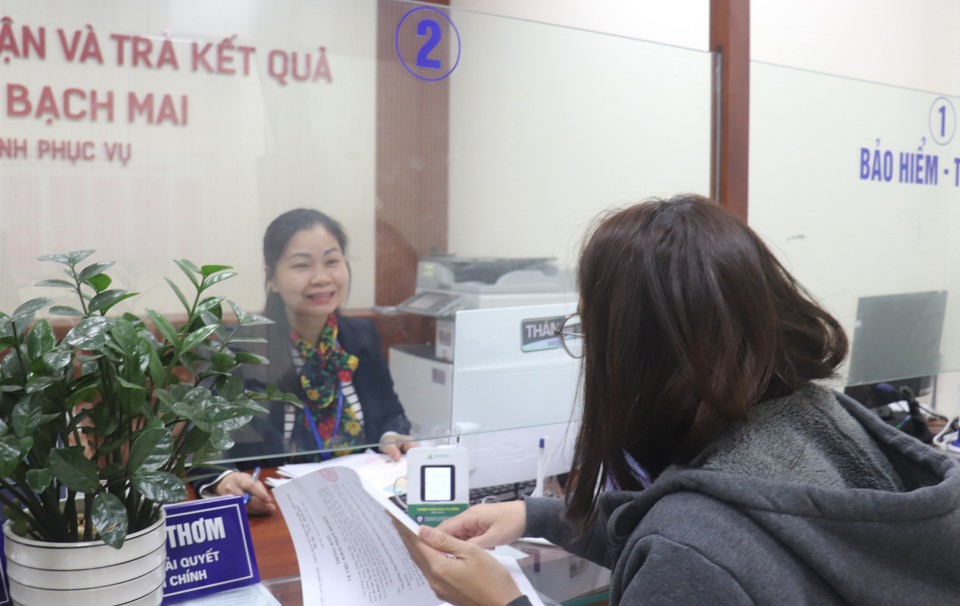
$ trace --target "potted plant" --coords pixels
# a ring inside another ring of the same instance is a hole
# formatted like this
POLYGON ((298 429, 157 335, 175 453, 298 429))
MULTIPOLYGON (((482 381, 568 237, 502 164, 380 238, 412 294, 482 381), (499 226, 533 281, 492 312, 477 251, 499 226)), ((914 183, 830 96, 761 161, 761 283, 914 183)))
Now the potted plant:
MULTIPOLYGON (((137 294, 113 287, 106 272, 113 262, 82 264, 94 251, 86 250, 40 258, 63 265, 67 279, 43 280, 36 285, 70 289, 77 297, 77 307, 55 306, 50 298, 31 299, 9 314, 0 314, 0 497, 8 520, 3 528, 8 545, 8 570, 12 594, 29 594, 40 581, 31 576, 18 585, 17 575, 33 574, 38 565, 34 560, 19 561, 15 551, 34 542, 72 548, 80 544, 98 548, 110 562, 121 558, 128 538, 148 534, 161 550, 165 541, 162 504, 183 501, 187 495, 183 479, 187 466, 207 462, 232 445, 229 433, 264 411, 261 401, 285 398, 272 389, 265 393, 248 392, 235 371, 240 364, 266 363, 263 357, 232 349, 241 339, 236 331, 241 327, 271 322, 207 292, 213 286, 236 275, 230 267, 218 265, 197 266, 186 260, 175 261, 194 287, 190 299, 173 281, 167 280, 187 314, 179 327, 157 311, 147 310, 148 323, 131 313, 109 317, 111 307, 137 294), (73 317, 75 324, 59 339, 48 319, 35 320, 35 313, 49 307, 49 314, 73 317), (223 323, 224 303, 229 303, 238 321, 231 328, 223 323)), ((108 594, 91 589, 104 574, 88 574, 71 595, 72 605, 88 590, 97 604, 108 604, 107 597, 131 601, 117 583, 108 594)), ((144 576, 144 549, 160 561, 160 585, 152 592, 162 598, 163 560, 154 546, 135 550, 141 579, 129 587, 147 602, 144 578, 159 578, 144 576)), ((73 553, 62 558, 68 567, 90 569, 93 565, 86 557, 73 553)))

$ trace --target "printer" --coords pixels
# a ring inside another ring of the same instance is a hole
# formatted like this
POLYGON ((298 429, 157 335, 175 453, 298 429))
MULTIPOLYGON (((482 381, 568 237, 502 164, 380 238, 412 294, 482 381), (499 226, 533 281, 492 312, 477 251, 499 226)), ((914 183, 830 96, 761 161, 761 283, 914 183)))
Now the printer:
POLYGON ((395 387, 418 436, 424 438, 446 436, 450 430, 450 414, 454 357, 455 316, 458 311, 465 310, 577 302, 572 272, 557 265, 555 258, 460 257, 453 255, 425 257, 418 262, 416 293, 396 307, 400 311, 436 318, 436 333, 433 345, 405 344, 390 346, 389 365, 395 387))
POLYGON ((418 262, 416 293, 397 306, 397 310, 436 318, 437 326, 434 356, 439 359, 453 361, 453 325, 456 312, 460 310, 494 308, 568 302, 575 299, 575 291, 570 270, 557 268, 556 258, 531 258, 459 257, 448 255, 427 257, 418 262))

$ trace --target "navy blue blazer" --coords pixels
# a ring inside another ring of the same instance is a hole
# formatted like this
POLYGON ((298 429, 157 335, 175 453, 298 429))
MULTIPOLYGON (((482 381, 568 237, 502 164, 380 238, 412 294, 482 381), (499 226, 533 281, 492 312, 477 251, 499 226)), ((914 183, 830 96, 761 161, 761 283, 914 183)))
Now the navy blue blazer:
MULTIPOLYGON (((358 357, 359 363, 353 377, 353 384, 362 407, 365 444, 377 445, 385 432, 410 433, 411 425, 397 396, 375 326, 370 320, 346 317, 337 313, 339 342, 346 351, 358 357)), ((290 346, 289 327, 282 321, 275 324, 251 327, 243 334, 266 338, 268 343, 243 345, 245 350, 265 356, 271 361, 266 365, 243 365, 241 369, 247 388, 262 391, 266 385, 275 385, 278 389, 298 395, 302 400, 306 400, 294 362, 290 346)), ((267 457, 284 453, 283 426, 285 404, 281 402, 270 402, 268 415, 254 418, 250 424, 232 433, 235 445, 226 455, 231 458, 248 457, 267 457)), ((263 461, 268 465, 277 465, 282 461, 276 460, 271 462, 263 461)))

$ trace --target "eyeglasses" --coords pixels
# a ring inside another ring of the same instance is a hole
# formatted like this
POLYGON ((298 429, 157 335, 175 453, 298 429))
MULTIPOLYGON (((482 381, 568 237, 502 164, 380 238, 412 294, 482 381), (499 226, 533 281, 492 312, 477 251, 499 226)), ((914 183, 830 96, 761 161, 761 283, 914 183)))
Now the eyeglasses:
POLYGON ((567 354, 576 359, 583 358, 584 354, 583 345, 583 335, 581 321, 578 313, 575 312, 564 317, 555 334, 561 339, 561 342, 567 354))

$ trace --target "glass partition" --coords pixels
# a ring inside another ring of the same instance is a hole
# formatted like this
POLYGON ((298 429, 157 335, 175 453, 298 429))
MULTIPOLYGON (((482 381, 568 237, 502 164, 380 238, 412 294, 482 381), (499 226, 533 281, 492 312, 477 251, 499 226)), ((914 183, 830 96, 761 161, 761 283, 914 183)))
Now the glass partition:
MULTIPOLYGON (((650 196, 709 191, 712 56, 704 52, 443 7, 381 0, 238 0, 198 3, 185 0, 133 3, 116 0, 82 4, 1 1, 0 53, 4 61, 5 131, 0 139, 0 267, 7 286, 0 291, 0 309, 9 311, 31 297, 60 295, 33 284, 52 275, 38 255, 96 248, 95 261, 117 260, 109 272, 116 286, 141 293, 110 312, 156 310, 176 321, 184 312, 163 277, 188 284, 172 259, 232 266, 239 274, 214 289, 246 310, 259 313, 265 305, 263 230, 281 212, 298 207, 315 208, 341 221, 348 236, 349 296, 340 310, 379 326, 382 349, 411 340, 425 347, 426 358, 456 366, 436 353, 435 325, 416 316, 387 314, 417 290, 417 263, 427 256, 551 259, 557 271, 571 273, 586 227, 599 212, 650 196)), ((427 428, 416 416, 415 389, 400 394, 419 442, 472 431, 453 422, 427 428)), ((250 460, 289 455, 288 442, 251 454, 224 453, 224 457, 250 460)), ((476 427, 474 432, 567 421, 554 416, 476 427)), ((577 295, 568 288, 547 302, 573 305, 577 295)), ((255 446, 261 439, 247 426, 236 437, 255 446)), ((419 385, 420 377, 393 377, 399 386, 419 385)), ((316 443, 296 446, 299 453, 323 451, 316 443)), ((361 359, 359 373, 379 363, 361 359)))
POLYGON ((754 62, 751 69, 750 224, 771 244, 789 269, 842 323, 853 344, 844 382, 853 385, 933 375, 960 368, 960 244, 954 234, 960 222, 960 139, 956 135, 956 98, 932 92, 907 89, 754 62))

